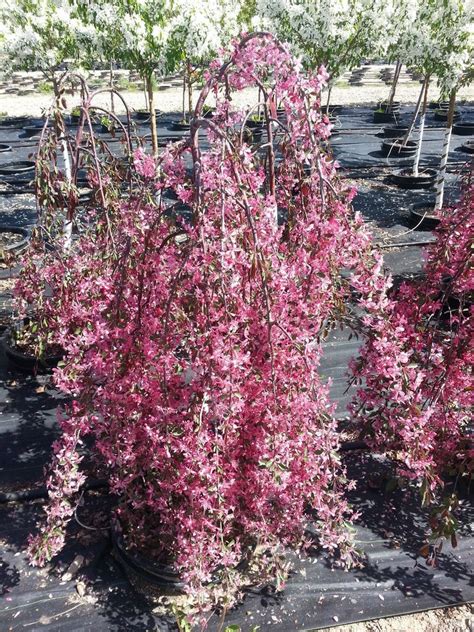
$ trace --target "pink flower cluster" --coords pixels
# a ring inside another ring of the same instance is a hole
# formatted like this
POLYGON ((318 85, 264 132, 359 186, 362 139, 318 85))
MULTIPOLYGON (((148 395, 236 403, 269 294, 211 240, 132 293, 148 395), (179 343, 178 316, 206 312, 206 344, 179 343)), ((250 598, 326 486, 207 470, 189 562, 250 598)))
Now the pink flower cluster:
MULTIPOLYGON (((473 306, 474 274, 472 251, 474 235, 474 186, 471 172, 459 204, 443 217, 436 232, 436 240, 428 249, 423 279, 405 283, 391 292, 382 284, 374 286, 370 297, 361 299, 367 315, 363 318, 367 337, 359 357, 352 365, 354 377, 362 385, 352 406, 355 421, 360 425, 364 436, 375 449, 388 452, 398 461, 400 474, 421 484, 425 503, 433 500, 437 491, 443 487, 443 475, 449 473, 472 474, 474 461, 471 431, 474 386, 472 372, 474 356, 474 310, 473 306)), ((365 292, 367 288, 367 278, 354 278, 355 287, 363 286, 365 292)))

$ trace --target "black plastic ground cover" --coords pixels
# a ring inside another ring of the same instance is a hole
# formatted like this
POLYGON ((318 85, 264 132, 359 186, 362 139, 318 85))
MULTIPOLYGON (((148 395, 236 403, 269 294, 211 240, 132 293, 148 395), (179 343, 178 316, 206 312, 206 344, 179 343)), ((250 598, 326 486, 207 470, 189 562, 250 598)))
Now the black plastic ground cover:
MULTIPOLYGON (((468 529, 460 533, 456 550, 446 546, 439 558, 437 568, 429 567, 418 552, 425 539, 426 517, 420 510, 418 496, 405 491, 385 492, 385 481, 390 469, 385 459, 360 451, 347 453, 345 458, 349 474, 358 480, 358 486, 351 494, 351 501, 360 514, 356 521, 355 545, 361 553, 362 566, 349 571, 334 568, 322 552, 315 550, 306 555, 287 554, 292 563, 291 573, 283 592, 276 594, 272 587, 255 587, 246 592, 243 603, 228 613, 225 620, 226 625, 237 625, 245 632, 258 625, 261 631, 291 632, 320 629, 328 626, 465 603, 474 600, 474 546, 468 529)), ((170 617, 163 617, 153 611, 157 604, 150 603, 131 588, 111 554, 106 532, 91 532, 72 525, 69 543, 50 573, 29 567, 23 553, 28 535, 42 514, 41 503, 31 502, 0 505, 0 539, 2 546, 0 561, 0 630, 30 629, 62 632, 94 629, 98 632, 121 631, 176 631, 177 627, 170 617), (84 558, 81 569, 73 579, 63 574, 78 554, 84 558), (77 585, 86 592, 81 598, 78 594, 77 585)), ((86 523, 101 512, 107 517, 108 505, 106 496, 88 496, 79 512, 81 522, 86 523)), ((463 522, 467 523, 474 518, 471 506, 466 502, 463 508, 463 522)), ((217 632, 221 621, 214 615, 209 621, 209 631, 217 632)))
MULTIPOLYGON (((269 589, 251 589, 241 606, 227 615, 226 623, 240 625, 243 632, 259 624, 260 630, 291 631, 316 629, 333 625, 467 602, 474 599, 472 539, 464 532, 457 549, 444 551, 438 568, 430 568, 416 554, 423 541, 426 522, 417 499, 398 492, 388 495, 382 489, 367 487, 367 480, 382 479, 388 467, 384 460, 366 452, 349 452, 347 457, 350 475, 358 481, 358 488, 352 494, 352 501, 361 514, 357 522, 357 541, 368 557, 364 568, 347 572, 331 569, 324 557, 319 554, 312 558, 293 558, 294 567, 284 592, 277 596, 269 589)), ((41 512, 40 501, 0 505, 0 619, 0 630, 21 629, 60 631, 95 629, 99 632, 118 631, 177 630, 171 618, 162 618, 153 612, 154 606, 134 592, 110 554, 106 534, 73 528, 76 534, 60 558, 60 570, 50 575, 32 569, 26 563, 23 553, 27 536, 41 512), (85 570, 77 576, 87 587, 87 597, 78 596, 75 581, 60 581, 64 570, 79 553, 85 557, 85 570)), ((35 489, 43 484, 43 469, 50 457, 51 444, 57 436, 56 411, 62 400, 48 384, 44 376, 28 377, 10 370, 0 354, 0 491, 35 489)), ((355 201, 356 207, 373 227, 376 241, 395 239, 409 228, 408 205, 421 195, 407 191, 397 191, 380 180, 373 187, 360 180, 360 192, 355 201)), ((322 378, 331 381, 330 398, 337 406, 337 418, 347 418, 345 408, 354 391, 346 392, 348 360, 356 353, 360 342, 345 331, 334 330, 328 337, 320 367, 322 378)), ((393 248, 385 252, 385 265, 397 277, 406 277, 421 272, 422 250, 417 246, 400 249, 393 248)), ((0 216, 17 225, 28 225, 33 222, 34 206, 27 196, 3 196, 0 200, 0 216)), ((398 238, 404 241, 431 240, 431 234, 415 231, 398 238)), ((109 496, 87 493, 85 512, 92 499, 102 507, 109 503, 109 496)), ((447 195, 454 199, 458 190, 454 177, 450 176, 447 195)), ((217 619, 211 618, 211 631, 219 630, 217 619)))

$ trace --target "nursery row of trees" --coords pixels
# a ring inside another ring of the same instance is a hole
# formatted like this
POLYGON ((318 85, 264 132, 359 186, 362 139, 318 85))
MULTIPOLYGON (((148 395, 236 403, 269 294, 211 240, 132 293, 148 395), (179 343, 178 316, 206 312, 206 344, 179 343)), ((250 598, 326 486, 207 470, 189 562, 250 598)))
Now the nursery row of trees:
POLYGON ((314 69, 323 63, 331 76, 330 84, 344 72, 357 66, 366 58, 382 57, 403 63, 425 75, 436 76, 444 95, 470 79, 469 66, 472 61, 472 6, 467 0, 207 0, 195 4, 186 0, 94 0, 7 0, 1 10, 0 43, 13 69, 44 70, 52 80, 52 73, 67 60, 74 67, 89 67, 93 64, 114 62, 138 71, 147 82, 156 70, 164 73, 179 68, 185 72, 205 64, 237 34, 259 29, 273 32, 281 41, 290 43, 294 54, 301 55, 304 65, 314 69))

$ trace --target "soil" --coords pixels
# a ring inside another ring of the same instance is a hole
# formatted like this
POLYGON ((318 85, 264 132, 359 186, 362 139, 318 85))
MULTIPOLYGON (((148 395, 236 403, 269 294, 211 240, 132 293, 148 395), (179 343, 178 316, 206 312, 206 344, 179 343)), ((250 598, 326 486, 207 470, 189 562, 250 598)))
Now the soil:
POLYGON ((474 609, 472 605, 427 611, 405 616, 379 619, 366 622, 326 628, 325 632, 470 632, 474 631, 474 609))

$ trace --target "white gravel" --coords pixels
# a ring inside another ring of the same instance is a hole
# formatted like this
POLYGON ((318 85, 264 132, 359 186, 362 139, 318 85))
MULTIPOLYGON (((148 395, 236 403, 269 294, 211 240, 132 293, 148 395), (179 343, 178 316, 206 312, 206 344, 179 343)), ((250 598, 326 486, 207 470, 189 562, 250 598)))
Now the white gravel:
MULTIPOLYGON (((38 117, 52 104, 52 95, 36 94, 20 96, 16 95, 0 94, 0 112, 9 115, 29 115, 38 117)), ((336 85, 333 89, 331 99, 332 104, 347 104, 375 103, 379 100, 387 98, 389 91, 389 87, 381 83, 379 85, 351 86, 344 84, 336 85)), ((182 104, 182 90, 178 86, 154 93, 156 107, 165 112, 180 111, 182 104)), ((399 84, 395 98, 403 103, 416 103, 422 85, 414 82, 399 84)), ((135 109, 143 109, 145 105, 145 99, 143 93, 139 91, 121 93, 129 107, 135 109)), ((235 94, 234 99, 236 105, 254 105, 257 97, 255 89, 248 89, 235 94)), ((474 101, 474 83, 459 91, 459 100, 474 101)), ((99 106, 110 107, 110 100, 108 96, 102 93, 96 97, 95 103, 99 106)), ((79 96, 66 96, 68 109, 79 103, 79 96)), ((430 91, 430 99, 435 99, 439 97, 439 91, 434 85, 430 91)), ((116 111, 120 113, 125 110, 118 104, 116 111)), ((194 102, 199 91, 195 90, 194 102)))

